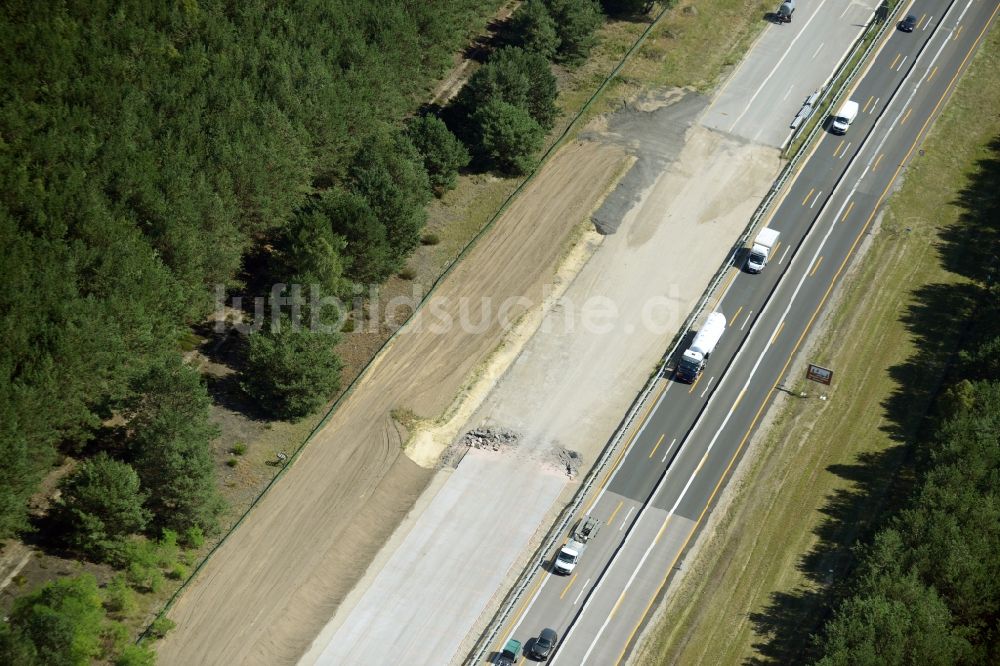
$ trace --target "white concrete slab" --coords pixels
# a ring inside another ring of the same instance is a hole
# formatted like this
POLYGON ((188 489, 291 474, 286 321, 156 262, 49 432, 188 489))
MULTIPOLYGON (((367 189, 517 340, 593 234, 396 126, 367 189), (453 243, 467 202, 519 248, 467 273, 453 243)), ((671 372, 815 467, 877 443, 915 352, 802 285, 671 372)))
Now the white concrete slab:
POLYGON ((336 629, 322 633, 300 663, 325 665, 406 663, 415 666, 447 663, 539 524, 541 520, 568 481, 565 475, 545 469, 529 457, 471 449, 420 517, 356 606, 343 618, 335 617, 329 626, 336 629))

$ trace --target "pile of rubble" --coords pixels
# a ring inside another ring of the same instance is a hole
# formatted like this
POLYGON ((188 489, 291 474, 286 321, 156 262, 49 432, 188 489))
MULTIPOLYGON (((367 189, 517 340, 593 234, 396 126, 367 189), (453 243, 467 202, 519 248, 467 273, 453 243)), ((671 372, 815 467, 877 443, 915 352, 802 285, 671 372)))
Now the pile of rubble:
POLYGON ((461 440, 461 444, 467 447, 488 450, 498 451, 504 448, 512 447, 517 445, 519 438, 518 434, 510 430, 500 428, 496 428, 485 427, 472 430, 466 433, 461 440))
POLYGON ((560 469, 563 470, 570 479, 575 478, 578 473, 582 461, 579 453, 575 451, 569 450, 561 446, 555 446, 552 450, 557 463, 560 469))

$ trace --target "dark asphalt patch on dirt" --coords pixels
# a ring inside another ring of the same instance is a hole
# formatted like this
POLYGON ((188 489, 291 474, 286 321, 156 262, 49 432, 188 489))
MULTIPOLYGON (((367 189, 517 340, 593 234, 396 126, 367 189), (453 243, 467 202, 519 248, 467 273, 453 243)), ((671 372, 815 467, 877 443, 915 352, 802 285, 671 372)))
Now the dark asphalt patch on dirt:
POLYGON ((642 195, 678 156, 683 146, 686 132, 709 103, 709 97, 693 92, 673 90, 669 92, 648 94, 620 109, 611 116, 606 131, 585 133, 580 138, 621 146, 638 159, 592 217, 597 232, 608 235, 614 234, 620 226, 625 216, 641 199, 642 195))

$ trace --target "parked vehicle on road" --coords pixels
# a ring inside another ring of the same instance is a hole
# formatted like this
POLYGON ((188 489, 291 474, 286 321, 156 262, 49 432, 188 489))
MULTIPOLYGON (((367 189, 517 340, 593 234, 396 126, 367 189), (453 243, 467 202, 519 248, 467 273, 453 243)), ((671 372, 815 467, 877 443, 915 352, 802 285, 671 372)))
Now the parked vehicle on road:
POLYGON ((723 313, 717 311, 710 314, 698 332, 689 348, 684 352, 676 370, 676 377, 682 382, 693 383, 703 371, 707 359, 714 350, 726 328, 727 320, 723 313))
POLYGON ((775 15, 776 21, 779 23, 790 23, 795 9, 795 4, 794 0, 784 0, 779 7, 775 15))
POLYGON ((502 650, 497 657, 494 662, 496 666, 514 666, 520 660, 522 648, 522 644, 511 637, 507 642, 502 650))
POLYGON ((898 25, 899 30, 909 33, 914 31, 918 20, 916 16, 912 14, 908 14, 898 25))
POLYGON ((851 99, 843 103, 837 112, 832 118, 831 131, 835 134, 843 135, 847 132, 850 126, 856 118, 859 110, 859 104, 851 99))
POLYGON ((600 523, 596 518, 588 516, 580 521, 567 543, 561 548, 554 561, 553 566, 554 572, 561 574, 569 574, 574 570, 587 544, 597 533, 600 523))
POLYGON ((776 245, 780 234, 777 230, 765 227, 759 233, 751 248, 746 264, 747 270, 752 273, 760 273, 766 265, 771 253, 776 245))
POLYGON ((539 636, 532 644, 530 650, 530 656, 534 659, 543 661, 550 657, 558 641, 558 637, 555 631, 549 628, 545 628, 540 632, 539 636))

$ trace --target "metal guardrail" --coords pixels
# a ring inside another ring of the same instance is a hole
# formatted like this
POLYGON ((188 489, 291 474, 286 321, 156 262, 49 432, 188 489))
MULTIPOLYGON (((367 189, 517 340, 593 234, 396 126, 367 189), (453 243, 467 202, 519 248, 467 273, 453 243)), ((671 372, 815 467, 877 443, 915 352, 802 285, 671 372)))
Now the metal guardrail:
MULTIPOLYGON (((824 123, 818 121, 812 128, 805 140, 779 174, 755 211, 746 227, 704 292, 698 304, 688 316, 672 341, 668 352, 661 358, 658 370, 646 383, 602 453, 601 457, 588 474, 570 503, 550 529, 504 602, 464 663, 470 665, 480 663, 528 589, 537 571, 563 535, 592 488, 615 455, 658 382, 666 377, 671 360, 697 320, 705 310, 735 262, 736 256, 756 231, 760 222, 797 168, 824 123)), ((895 25, 894 15, 890 14, 877 30, 874 37, 848 76, 834 94, 824 110, 822 106, 830 89, 829 82, 836 80, 858 52, 859 48, 871 33, 871 27, 857 39, 854 46, 842 59, 834 73, 824 85, 824 92, 817 101, 815 114, 822 108, 824 113, 836 102, 851 83, 886 30, 895 25)), ((800 130, 796 130, 786 142, 790 144, 800 130)), ((877 13, 873 13, 868 25, 874 25, 877 13)))

